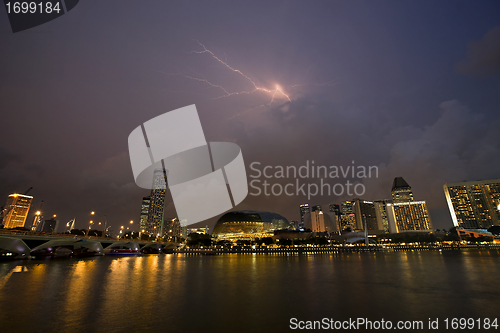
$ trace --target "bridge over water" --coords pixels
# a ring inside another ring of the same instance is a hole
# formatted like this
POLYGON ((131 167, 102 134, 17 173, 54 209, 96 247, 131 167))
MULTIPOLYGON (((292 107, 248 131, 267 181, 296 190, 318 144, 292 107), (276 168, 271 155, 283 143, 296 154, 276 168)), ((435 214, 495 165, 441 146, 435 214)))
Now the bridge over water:
POLYGON ((94 237, 81 237, 74 235, 43 235, 21 234, 0 234, 0 259, 25 259, 29 258, 33 255, 58 256, 80 255, 82 256, 97 255, 102 255, 106 252, 120 251, 136 252, 143 251, 147 253, 159 253, 165 250, 177 248, 179 244, 168 242, 153 242, 94 237))

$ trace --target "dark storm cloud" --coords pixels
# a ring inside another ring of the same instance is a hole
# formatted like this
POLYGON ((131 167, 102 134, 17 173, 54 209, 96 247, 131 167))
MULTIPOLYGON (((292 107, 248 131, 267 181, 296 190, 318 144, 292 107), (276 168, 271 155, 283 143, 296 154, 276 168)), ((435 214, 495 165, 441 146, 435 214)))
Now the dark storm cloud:
POLYGON ((46 169, 41 165, 29 160, 18 154, 15 154, 4 148, 0 148, 0 182, 4 187, 9 188, 9 191, 22 193, 34 184, 34 182, 42 177, 46 174, 46 169))
MULTIPOLYGON (((349 165, 353 160, 358 164, 380 166, 380 178, 366 183, 366 199, 388 198, 393 177, 402 176, 414 187, 416 197, 425 200, 436 209, 446 208, 442 187, 443 182, 497 177, 498 135, 498 75, 480 81, 456 73, 453 68, 465 55, 461 56, 467 43, 499 24, 498 2, 441 2, 434 4, 392 1, 385 3, 341 1, 308 2, 292 1, 152 2, 147 5, 131 1, 88 2, 80 3, 70 14, 30 31, 51 30, 50 34, 4 34, 0 40, 0 107, 3 124, 0 140, 10 153, 0 152, 0 194, 5 199, 12 190, 23 191, 33 185, 35 201, 45 200, 45 210, 58 214, 65 221, 77 217, 77 228, 86 227, 92 209, 104 214, 115 228, 127 221, 139 219, 141 197, 149 193, 135 186, 127 151, 127 135, 140 124, 163 113, 191 104, 196 104, 207 140, 235 142, 241 146, 246 165, 254 161, 272 165, 301 165, 307 160, 326 165, 349 165), (271 90, 277 83, 290 95, 292 103, 280 96, 269 106, 271 95, 263 92, 213 99, 224 94, 222 90, 179 76, 167 75, 161 72, 178 72, 204 78, 233 92, 254 89, 247 80, 204 53, 188 53, 203 50, 192 38, 196 38, 234 68, 241 70, 259 85, 271 90), (335 85, 322 85, 333 80, 335 85)), ((292 219, 298 219, 298 204, 305 202, 303 197, 249 197, 238 208, 274 211, 292 219)), ((467 73, 492 73, 498 69, 486 54, 494 54, 495 30, 471 46, 471 55, 462 66, 467 73)), ((316 197, 309 203, 326 205, 349 197, 316 197)), ((167 197, 166 217, 176 216, 171 197, 167 197)), ((8 28, 7 18, 0 15, 0 27, 8 28)), ((450 223, 449 213, 442 218, 450 223)))
MULTIPOLYGON (((357 109, 344 110, 334 103, 318 96, 309 96, 254 115, 247 114, 245 120, 235 121, 239 132, 230 139, 239 143, 242 147, 249 176, 258 174, 247 167, 256 160, 261 163, 260 169, 267 165, 292 165, 298 167, 313 159, 317 165, 349 166, 354 160, 356 165, 379 166, 379 177, 361 180, 367 188, 363 198, 369 200, 387 199, 391 197, 390 190, 393 178, 403 176, 413 188, 417 200, 426 200, 438 228, 445 228, 450 222, 442 187, 445 183, 467 180, 498 178, 497 166, 500 162, 500 135, 498 128, 499 118, 487 119, 480 113, 473 111, 456 100, 443 102, 437 107, 438 117, 433 123, 423 127, 405 125, 403 120, 385 124, 379 123, 380 111, 369 112, 357 109)), ((291 219, 297 219, 295 210, 299 203, 308 201, 312 204, 326 205, 353 198, 355 196, 316 196, 309 200, 305 196, 289 197, 262 196, 257 198, 249 196, 240 207, 248 208, 259 205, 269 210, 283 208, 279 212, 291 219)), ((269 182, 287 184, 291 179, 273 179, 269 182)))
POLYGON ((500 162, 500 134, 498 130, 500 123, 500 118, 486 119, 479 113, 473 111, 456 100, 440 103, 440 117, 433 124, 420 128, 415 127, 394 129, 387 135, 398 138, 392 146, 388 147, 390 151, 390 158, 379 165, 381 178, 365 181, 368 193, 373 197, 381 196, 383 188, 387 189, 394 176, 403 176, 413 188, 416 200, 426 200, 433 216, 433 212, 439 217, 437 227, 441 228, 445 227, 445 222, 449 221, 449 215, 441 213, 447 209, 442 187, 445 183, 460 182, 460 181, 498 178, 498 166, 500 162))
POLYGON ((500 71, 500 26, 497 26, 488 31, 480 40, 470 42, 467 47, 467 59, 462 61, 457 65, 457 69, 460 73, 483 77, 487 77, 495 74, 500 71))
POLYGON ((20 160, 20 157, 17 155, 13 153, 2 147, 0 147, 0 169, 2 169, 6 167, 9 163, 20 160))

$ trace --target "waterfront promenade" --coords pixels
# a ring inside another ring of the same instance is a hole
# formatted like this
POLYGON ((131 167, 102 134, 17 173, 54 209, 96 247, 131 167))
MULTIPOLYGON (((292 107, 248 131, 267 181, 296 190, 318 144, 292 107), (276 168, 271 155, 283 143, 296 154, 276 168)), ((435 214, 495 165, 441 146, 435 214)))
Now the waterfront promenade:
POLYGON ((365 252, 381 252, 404 251, 443 251, 467 249, 500 249, 500 244, 484 244, 470 245, 458 244, 456 245, 374 245, 366 246, 362 245, 358 246, 315 246, 295 247, 241 248, 206 248, 202 249, 184 248, 172 249, 170 253, 182 254, 205 255, 212 255, 228 253, 255 254, 303 254, 326 253, 365 252))

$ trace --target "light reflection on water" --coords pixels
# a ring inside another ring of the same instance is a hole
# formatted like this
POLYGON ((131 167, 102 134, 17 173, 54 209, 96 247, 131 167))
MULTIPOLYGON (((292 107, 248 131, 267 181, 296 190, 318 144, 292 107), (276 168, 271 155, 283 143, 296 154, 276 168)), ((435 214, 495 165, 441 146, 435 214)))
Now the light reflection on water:
POLYGON ((284 331, 288 329, 289 319, 295 317, 301 320, 320 320, 325 317, 341 320, 349 318, 366 317, 370 319, 410 320, 453 317, 480 318, 498 316, 500 289, 498 285, 500 252, 496 250, 464 250, 460 251, 424 251, 291 255, 231 254, 212 256, 166 255, 151 255, 140 257, 102 257, 79 259, 18 261, 0 263, 0 324, 17 332, 54 332, 183 331, 214 330, 247 332, 254 331, 284 331))

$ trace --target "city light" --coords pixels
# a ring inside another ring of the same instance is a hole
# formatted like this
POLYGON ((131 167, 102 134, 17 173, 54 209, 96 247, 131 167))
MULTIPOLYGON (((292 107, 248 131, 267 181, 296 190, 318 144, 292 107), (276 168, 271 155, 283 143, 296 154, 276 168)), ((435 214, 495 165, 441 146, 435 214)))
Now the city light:
MULTIPOLYGON (((91 211, 90 214, 92 215, 96 215, 104 219, 104 225, 102 227, 102 235, 100 235, 104 238, 107 237, 107 232, 106 234, 107 228, 106 229, 107 221, 106 215, 101 215, 95 212, 96 211, 91 211)), ((100 223, 99 221, 99 225, 102 225, 101 221, 100 223)))

